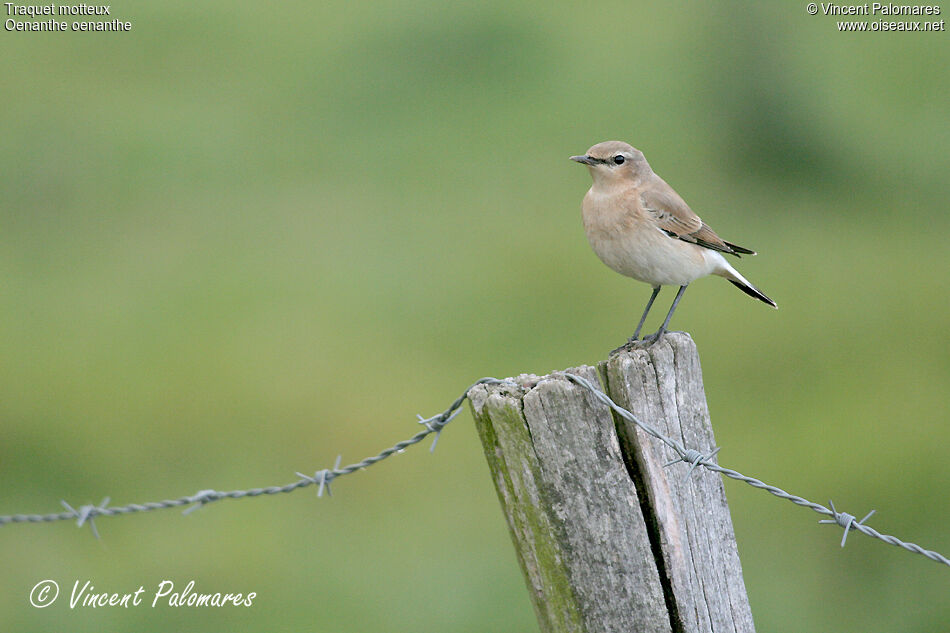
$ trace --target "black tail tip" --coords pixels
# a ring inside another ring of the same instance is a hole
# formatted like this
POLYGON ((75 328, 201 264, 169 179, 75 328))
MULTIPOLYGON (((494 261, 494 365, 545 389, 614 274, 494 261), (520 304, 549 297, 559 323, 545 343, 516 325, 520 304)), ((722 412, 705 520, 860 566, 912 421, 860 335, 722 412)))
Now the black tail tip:
POLYGON ((778 308, 777 304, 771 299, 755 287, 745 285, 736 281, 728 280, 734 285, 746 294, 767 304, 776 309, 778 308))

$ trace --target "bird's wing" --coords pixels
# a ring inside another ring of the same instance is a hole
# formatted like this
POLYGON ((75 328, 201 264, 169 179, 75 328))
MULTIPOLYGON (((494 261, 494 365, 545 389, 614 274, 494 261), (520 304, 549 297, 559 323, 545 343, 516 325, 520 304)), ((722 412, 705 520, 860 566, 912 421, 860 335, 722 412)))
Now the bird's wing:
POLYGON ((702 229, 704 223, 688 206, 682 198, 666 183, 657 179, 657 182, 651 183, 640 191, 640 202, 642 207, 656 222, 660 229, 679 237, 691 234, 702 229))
POLYGON ((723 240, 691 210, 682 198, 664 181, 657 179, 639 193, 641 206, 648 216, 653 218, 658 228, 671 237, 721 252, 738 256, 742 254, 755 254, 754 251, 729 243, 723 240))

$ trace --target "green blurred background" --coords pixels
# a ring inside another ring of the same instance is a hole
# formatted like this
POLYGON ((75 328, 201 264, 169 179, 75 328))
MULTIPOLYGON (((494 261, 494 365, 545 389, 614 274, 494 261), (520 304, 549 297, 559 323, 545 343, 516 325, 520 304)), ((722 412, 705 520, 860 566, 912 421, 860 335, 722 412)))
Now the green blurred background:
MULTIPOLYGON (((644 151, 654 167, 722 236, 761 252, 739 268, 781 305, 776 313, 715 278, 692 286, 672 324, 697 340, 723 464, 860 516, 876 507, 873 527, 949 554, 950 250, 946 245, 950 158, 950 50, 946 32, 838 34, 833 18, 807 16, 802 3, 321 2, 171 2, 114 4, 112 16, 134 22, 130 33, 0 33, 3 130, 0 139, 0 514, 53 512, 110 497, 115 505, 294 481, 295 473, 358 460, 416 432, 415 413, 437 414, 477 377, 547 372, 599 360, 631 333, 650 289, 607 270, 588 249, 578 213, 589 175, 566 158, 604 139, 625 139, 644 151)), ((305 630, 310 631, 532 631, 538 628, 468 412, 447 429, 433 455, 423 445, 334 484, 334 497, 317 499, 313 488, 288 495, 214 504, 186 517, 175 511, 97 520, 101 541, 67 523, 0 528, 0 608, 7 631, 305 630), (29 607, 29 589, 45 577, 57 580, 66 594, 76 579, 112 593, 195 579, 199 592, 258 592, 251 609, 69 609, 63 600, 43 611, 29 607)), ((839 530, 815 523, 821 517, 733 481, 726 482, 751 604, 759 631, 945 631, 950 620, 950 569, 876 541, 853 535, 842 551, 839 530)), ((657 325, 674 293, 667 289, 649 325, 657 325)))

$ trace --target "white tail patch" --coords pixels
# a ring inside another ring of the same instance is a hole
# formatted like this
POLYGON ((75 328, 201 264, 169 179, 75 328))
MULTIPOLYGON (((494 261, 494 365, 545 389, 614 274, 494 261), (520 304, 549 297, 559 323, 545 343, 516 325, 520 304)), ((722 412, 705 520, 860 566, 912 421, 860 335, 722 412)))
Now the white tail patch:
POLYGON ((726 261, 720 255, 721 265, 714 273, 727 279, 742 290, 747 294, 764 302, 777 310, 778 305, 753 284, 745 278, 726 261))

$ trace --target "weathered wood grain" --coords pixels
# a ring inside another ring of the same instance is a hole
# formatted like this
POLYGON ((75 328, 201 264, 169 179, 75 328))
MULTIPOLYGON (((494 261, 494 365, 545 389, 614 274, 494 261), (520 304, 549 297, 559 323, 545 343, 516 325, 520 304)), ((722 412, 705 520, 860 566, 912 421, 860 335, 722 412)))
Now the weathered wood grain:
MULTIPOLYGON (((589 392, 556 375, 546 377, 522 376, 515 379, 523 388, 500 385, 481 385, 468 394, 500 501, 505 513, 542 631, 595 633, 672 632, 671 623, 637 492, 625 465, 609 410, 591 397, 589 392)), ((597 383, 596 369, 582 366, 571 371, 597 383)))
MULTIPOLYGON (((505 512, 542 632, 598 632, 755 633, 721 477, 699 468, 686 478, 689 464, 663 465, 678 457, 672 449, 616 415, 587 391, 557 374, 541 378, 524 374, 513 380, 519 385, 479 385, 468 394, 500 501, 505 512)), ((715 448, 696 347, 689 335, 671 332, 654 346, 616 354, 599 366, 606 394, 641 420, 686 447, 707 454, 715 448)), ((598 384, 598 374, 591 366, 568 370, 598 384)))
MULTIPOLYGON (((754 632, 754 627, 743 580, 731 518, 720 476, 698 468, 687 478, 688 464, 679 463, 664 469, 664 464, 678 457, 671 449, 628 422, 617 417, 618 431, 641 496, 646 498, 655 548, 660 547, 660 571, 669 600, 675 630, 687 632, 754 632)), ((605 371, 609 397, 643 421, 684 446, 707 454, 716 448, 704 391, 698 353, 695 344, 686 333, 668 333, 660 342, 645 349, 615 354, 600 368, 605 371)))

